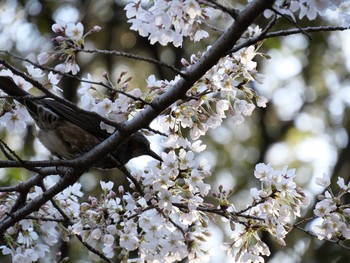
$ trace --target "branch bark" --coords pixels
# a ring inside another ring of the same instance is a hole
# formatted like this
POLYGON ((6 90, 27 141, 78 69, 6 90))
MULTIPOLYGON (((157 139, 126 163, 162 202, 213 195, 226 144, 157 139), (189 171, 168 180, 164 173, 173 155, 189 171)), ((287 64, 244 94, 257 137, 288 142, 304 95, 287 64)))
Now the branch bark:
MULTIPOLYGON (((175 85, 162 95, 154 100, 153 102, 131 120, 121 125, 120 129, 90 151, 82 156, 71 161, 67 160, 67 166, 75 166, 68 163, 79 163, 81 167, 95 162, 114 150, 118 144, 133 133, 143 128, 147 128, 151 122, 162 112, 172 104, 178 100, 184 97, 186 93, 200 77, 201 77, 223 57, 231 49, 246 30, 263 11, 272 6, 275 0, 257 0, 252 2, 243 10, 237 14, 235 21, 222 35, 202 57, 198 62, 186 70, 182 76, 186 76, 186 78, 182 77, 175 85)), ((14 224, 40 208, 44 204, 60 192, 70 185, 76 182, 85 170, 77 168, 69 168, 67 172, 59 182, 23 207, 14 212, 8 217, 4 219, 0 223, 0 233, 3 233, 14 224)))
POLYGON ((204 54, 199 61, 184 72, 186 77, 186 78, 181 77, 176 84, 166 92, 154 100, 151 104, 129 121, 120 126, 119 131, 113 134, 103 142, 87 153, 74 160, 88 164, 87 163, 95 161, 113 150, 118 143, 129 135, 143 128, 147 128, 152 121, 162 112, 175 102, 184 97, 186 93, 200 77, 201 77, 223 57, 235 44, 245 31, 263 11, 271 6, 274 2, 274 0, 258 0, 253 2, 242 11, 238 15, 235 21, 221 37, 213 44, 211 49, 204 54))

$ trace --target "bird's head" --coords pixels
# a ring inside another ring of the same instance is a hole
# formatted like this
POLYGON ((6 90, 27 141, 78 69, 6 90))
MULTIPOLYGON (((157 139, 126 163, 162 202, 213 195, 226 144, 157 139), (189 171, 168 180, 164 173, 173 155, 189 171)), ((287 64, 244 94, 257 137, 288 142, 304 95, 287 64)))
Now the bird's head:
POLYGON ((152 157, 157 160, 162 162, 162 160, 160 156, 153 151, 152 151, 150 147, 150 143, 146 137, 141 133, 137 132, 133 134, 125 141, 125 147, 123 147, 125 151, 126 152, 121 152, 119 155, 119 160, 120 158, 122 163, 127 163, 130 159, 144 155, 147 155, 152 157))

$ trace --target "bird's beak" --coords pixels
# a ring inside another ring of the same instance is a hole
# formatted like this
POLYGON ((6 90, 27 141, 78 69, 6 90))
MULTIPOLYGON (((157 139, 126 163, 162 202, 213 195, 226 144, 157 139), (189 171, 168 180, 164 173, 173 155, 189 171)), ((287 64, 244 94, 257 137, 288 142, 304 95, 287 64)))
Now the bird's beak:
POLYGON ((157 154, 151 150, 150 149, 148 155, 161 162, 163 162, 162 158, 157 154))

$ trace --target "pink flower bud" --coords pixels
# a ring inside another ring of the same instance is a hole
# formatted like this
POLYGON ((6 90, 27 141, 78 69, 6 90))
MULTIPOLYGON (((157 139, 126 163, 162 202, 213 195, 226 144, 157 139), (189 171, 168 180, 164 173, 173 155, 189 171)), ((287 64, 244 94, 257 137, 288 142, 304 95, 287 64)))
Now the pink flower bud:
POLYGON ((45 64, 49 61, 50 57, 48 53, 46 52, 42 52, 44 53, 40 53, 37 57, 38 63, 41 65, 45 64))
POLYGON ((100 26, 96 25, 92 28, 91 32, 95 32, 93 33, 99 32, 102 28, 100 26))
POLYGON ((103 72, 103 77, 107 79, 109 79, 109 76, 107 72, 103 72))
POLYGON ((121 184, 118 188, 118 192, 122 195, 124 194, 124 188, 121 184))
POLYGON ((58 36, 54 38, 53 37, 52 42, 60 43, 64 41, 64 37, 60 36, 58 36))

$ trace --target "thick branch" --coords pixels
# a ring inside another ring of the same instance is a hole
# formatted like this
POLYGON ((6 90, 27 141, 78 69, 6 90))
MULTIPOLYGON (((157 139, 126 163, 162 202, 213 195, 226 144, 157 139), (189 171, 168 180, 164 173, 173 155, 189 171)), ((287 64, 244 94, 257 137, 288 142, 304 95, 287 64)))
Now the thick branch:
POLYGON ((3 219, 0 223, 0 233, 4 234, 7 229, 33 212, 39 210, 41 206, 51 199, 57 194, 69 186, 73 184, 77 181, 84 171, 85 170, 70 169, 60 181, 50 188, 40 196, 37 197, 23 207, 14 212, 9 216, 3 219))
POLYGON ((236 20, 232 26, 213 44, 211 49, 204 54, 198 62, 185 71, 186 78, 180 78, 176 84, 166 92, 157 98, 148 106, 131 120, 125 123, 119 130, 89 152, 78 158, 76 160, 87 164, 95 161, 113 150, 117 146, 119 142, 127 136, 143 128, 147 128, 153 119, 154 119, 162 112, 172 104, 185 96, 186 92, 191 88, 196 81, 200 78, 212 67, 218 62, 220 58, 226 54, 230 50, 245 31, 262 12, 273 4, 274 0, 258 0, 253 2, 237 16, 236 20))
MULTIPOLYGON (((211 49, 205 53, 199 61, 188 69, 185 73, 186 78, 182 77, 175 85, 166 92, 152 102, 152 106, 148 106, 131 120, 122 125, 119 131, 115 133, 87 153, 71 162, 78 162, 83 166, 95 162, 114 150, 121 140, 140 129, 148 127, 152 120, 172 104, 178 100, 184 97, 186 93, 200 77, 201 77, 212 67, 232 48, 244 32, 263 11, 271 6, 275 2, 272 0, 257 0, 252 2, 241 12, 237 16, 235 21, 221 37, 213 44, 211 49)), ((0 233, 4 233, 10 226, 37 210, 44 204, 67 187, 77 181, 84 171, 83 169, 75 169, 71 168, 60 181, 49 189, 41 196, 39 196, 22 208, 12 214, 11 217, 5 218, 0 225, 0 233)))

